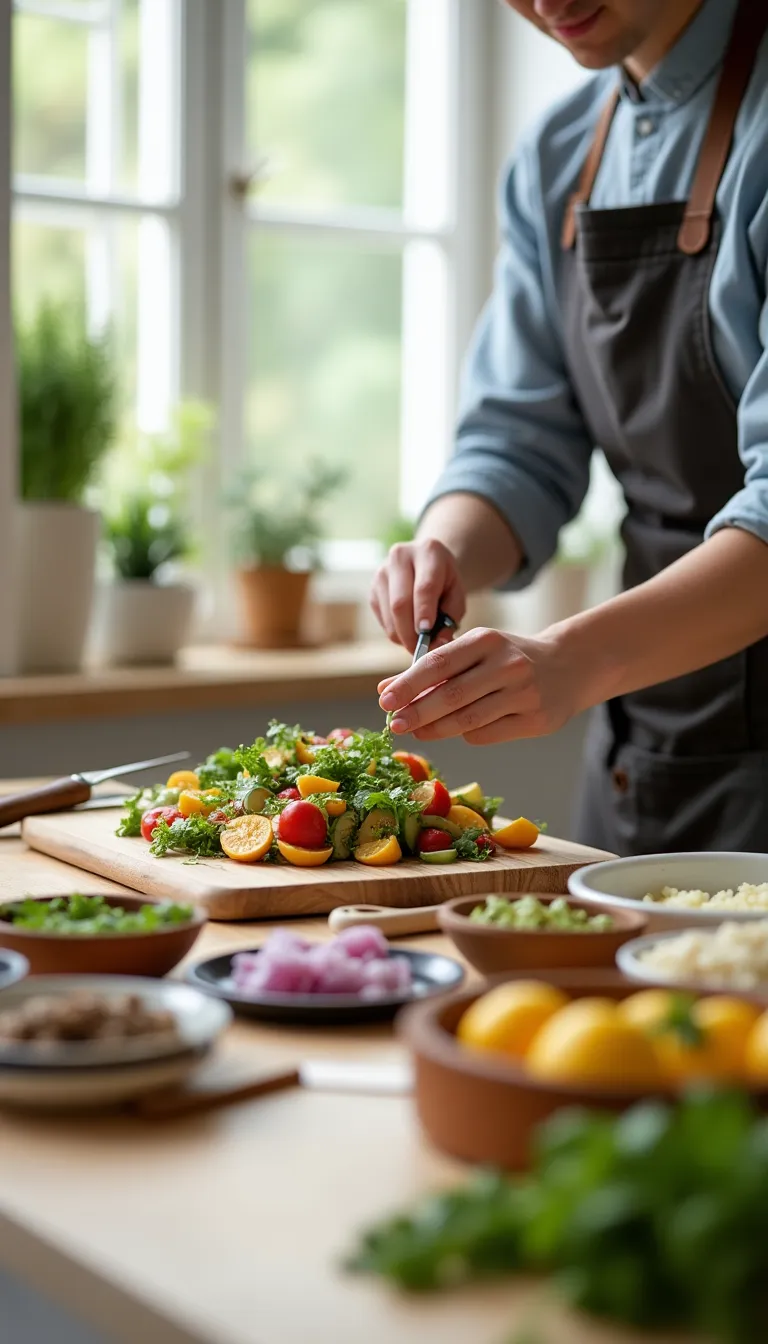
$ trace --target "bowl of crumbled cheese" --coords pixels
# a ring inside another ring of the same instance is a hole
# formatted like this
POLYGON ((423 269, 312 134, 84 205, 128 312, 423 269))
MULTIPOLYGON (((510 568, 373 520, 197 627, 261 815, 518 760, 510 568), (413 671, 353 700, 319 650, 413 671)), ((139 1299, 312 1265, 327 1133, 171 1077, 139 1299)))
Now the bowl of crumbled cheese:
POLYGON ((627 942, 616 951, 617 967, 628 979, 650 985, 679 988, 702 992, 736 992, 768 1000, 768 918, 744 921, 728 920, 710 929, 698 927, 645 936, 627 942))
POLYGON ((580 901, 618 909, 642 909, 648 920, 647 933, 702 926, 710 928, 727 920, 737 923, 768 919, 768 854, 733 852, 695 852, 639 856, 606 861, 585 867, 572 874, 568 883, 570 894, 580 901))

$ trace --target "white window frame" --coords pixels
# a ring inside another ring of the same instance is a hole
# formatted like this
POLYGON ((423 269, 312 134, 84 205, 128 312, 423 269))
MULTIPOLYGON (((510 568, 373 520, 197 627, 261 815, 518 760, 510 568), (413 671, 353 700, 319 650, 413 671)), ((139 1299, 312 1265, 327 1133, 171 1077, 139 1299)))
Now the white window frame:
MULTIPOLYGON (((110 267, 110 226, 114 220, 137 215, 147 227, 162 226, 168 241, 168 292, 165 319, 169 360, 163 376, 163 394, 138 400, 142 427, 154 429, 179 397, 203 398, 215 406, 217 453, 202 474, 198 509, 209 553, 219 558, 211 568, 214 586, 201 627, 203 634, 220 638, 233 633, 236 623, 226 549, 227 522, 218 504, 223 481, 244 461, 245 344, 247 314, 243 303, 247 237, 252 228, 374 245, 412 255, 419 248, 440 259, 447 273, 444 326, 448 337, 431 374, 442 390, 439 432, 432 433, 430 458, 424 459, 420 419, 425 415, 414 392, 408 320, 404 334, 403 433, 400 507, 412 514, 449 452, 462 353, 489 287, 493 237, 494 168, 490 127, 493 114, 492 64, 494 9, 493 0, 410 0, 409 41, 419 41, 417 20, 444 6, 446 56, 443 91, 450 170, 444 219, 410 219, 396 211, 359 209, 322 214, 280 209, 239 192, 234 184, 250 166, 245 162, 246 0, 162 0, 173 10, 175 27, 168 37, 178 50, 175 95, 180 112, 174 149, 178 170, 171 194, 162 199, 151 176, 135 196, 119 191, 109 169, 119 110, 112 85, 94 70, 92 87, 100 103, 98 122, 88 136, 88 175, 84 184, 18 176, 14 182, 14 208, 20 217, 80 226, 100 223, 101 252, 90 259, 93 267, 110 267)), ((329 592, 341 583, 344 596, 362 597, 377 559, 379 547, 363 540, 327 546, 331 572, 323 579, 329 592)), ((94 1, 89 7, 67 6, 66 0, 14 0, 15 9, 78 21, 116 12, 121 0, 94 1)), ((109 315, 108 307, 88 313, 92 327, 99 328, 109 315)), ((146 349, 157 387, 157 346, 146 349)), ((404 313, 418 316, 417 304, 406 302, 413 278, 406 285, 404 313)), ((110 32, 106 23, 100 37, 109 52, 110 32)))

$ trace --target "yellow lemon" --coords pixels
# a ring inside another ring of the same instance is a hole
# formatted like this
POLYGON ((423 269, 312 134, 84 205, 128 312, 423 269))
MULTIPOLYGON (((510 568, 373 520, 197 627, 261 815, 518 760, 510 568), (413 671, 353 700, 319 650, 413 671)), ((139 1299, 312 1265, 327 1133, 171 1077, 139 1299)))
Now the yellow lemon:
POLYGON ((519 818, 492 832, 494 840, 504 848, 515 849, 526 849, 532 847, 539 835, 539 828, 532 822, 523 817, 519 818))
POLYGON ((758 1017, 749 1035, 745 1050, 745 1066, 746 1074, 750 1081, 763 1088, 768 1086, 768 1010, 758 1017))
POLYGON ((498 1052, 523 1059, 537 1032, 553 1015, 568 1004, 568 997, 555 987, 544 982, 532 981, 516 981, 499 985, 474 1001, 464 1013, 458 1024, 456 1035, 463 1044, 477 1050, 498 1052))
POLYGON ((191 770, 179 770, 172 773, 169 777, 166 783, 167 788, 189 789, 196 790, 200 789, 200 784, 199 777, 195 771, 191 770))
POLYGON ((694 1000, 691 996, 661 989, 653 989, 631 996, 619 1006, 620 1014, 649 1037, 664 1073, 669 1081, 682 1082, 697 1079, 740 1079, 744 1077, 747 1041, 759 1016, 758 1010, 742 1000, 728 996, 712 996, 694 1000))
POLYGON ((569 1084, 589 1084, 601 1087, 649 1089, 659 1085, 662 1079, 661 1069, 652 1045, 644 1034, 621 1017, 612 1002, 600 999, 582 999, 569 1004, 545 1023, 531 1044, 526 1063, 531 1075, 541 1081, 569 1084))
POLYGON ((229 858, 241 862, 254 862, 263 858, 271 847, 273 840, 272 826, 269 818, 259 815, 244 815, 231 820, 221 831, 220 838, 222 849, 229 858))
POLYGON ((390 835, 358 845, 354 852, 354 857, 358 862, 372 866, 384 866, 397 863, 402 857, 402 851, 396 836, 390 835))
POLYGON ((302 798, 306 798, 319 793, 334 793, 338 791, 340 786, 339 781, 337 781, 314 775, 298 775, 296 782, 296 786, 302 798))
POLYGON ((308 849, 292 845, 278 838, 277 843, 279 851, 283 858, 293 865, 303 867, 313 867, 320 866, 329 860, 333 852, 332 846, 315 849, 308 849))

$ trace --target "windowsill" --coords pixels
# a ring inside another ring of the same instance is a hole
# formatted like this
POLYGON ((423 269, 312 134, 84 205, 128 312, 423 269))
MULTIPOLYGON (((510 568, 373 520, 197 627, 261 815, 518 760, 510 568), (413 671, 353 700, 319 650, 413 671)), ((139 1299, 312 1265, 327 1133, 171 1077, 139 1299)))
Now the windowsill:
POLYGON ((76 673, 33 675, 0 679, 0 725, 127 717, 140 714, 176 713, 226 707, 267 707, 297 699, 329 700, 375 696, 378 681, 408 665, 404 651, 378 638, 373 641, 285 651, 263 651, 236 647, 204 646, 184 650, 173 667, 95 668, 76 673))

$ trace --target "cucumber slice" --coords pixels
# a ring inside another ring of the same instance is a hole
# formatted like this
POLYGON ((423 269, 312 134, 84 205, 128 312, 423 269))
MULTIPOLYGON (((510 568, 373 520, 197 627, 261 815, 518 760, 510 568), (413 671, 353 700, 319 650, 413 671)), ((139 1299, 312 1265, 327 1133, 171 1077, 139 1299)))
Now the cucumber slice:
POLYGON ((333 858, 337 860, 346 860, 350 858, 356 838, 358 822, 357 816, 353 810, 349 809, 332 821, 329 830, 329 838, 333 848, 333 858))
POLYGON ((419 818, 419 824, 422 829, 433 828, 445 831, 457 840, 462 834, 462 828, 445 817, 422 814, 419 818))
POLYGON ((418 839, 421 828, 419 815, 414 813, 410 813, 406 815, 403 830, 403 836, 406 848, 410 853, 414 854, 418 852, 418 839))
POLYGON ((383 835, 397 834, 398 828, 397 818, 393 812, 380 808, 373 808, 367 815, 361 824, 357 844, 362 845, 380 839, 383 835))
POLYGON ((454 862, 458 859, 458 854, 455 848, 426 852, 420 853, 419 857, 422 862, 438 865, 446 865, 454 862))
POLYGON ((245 812, 251 814, 259 814, 263 812, 264 806, 267 800, 271 795, 268 789, 258 786, 254 786, 243 799, 243 804, 245 812))

